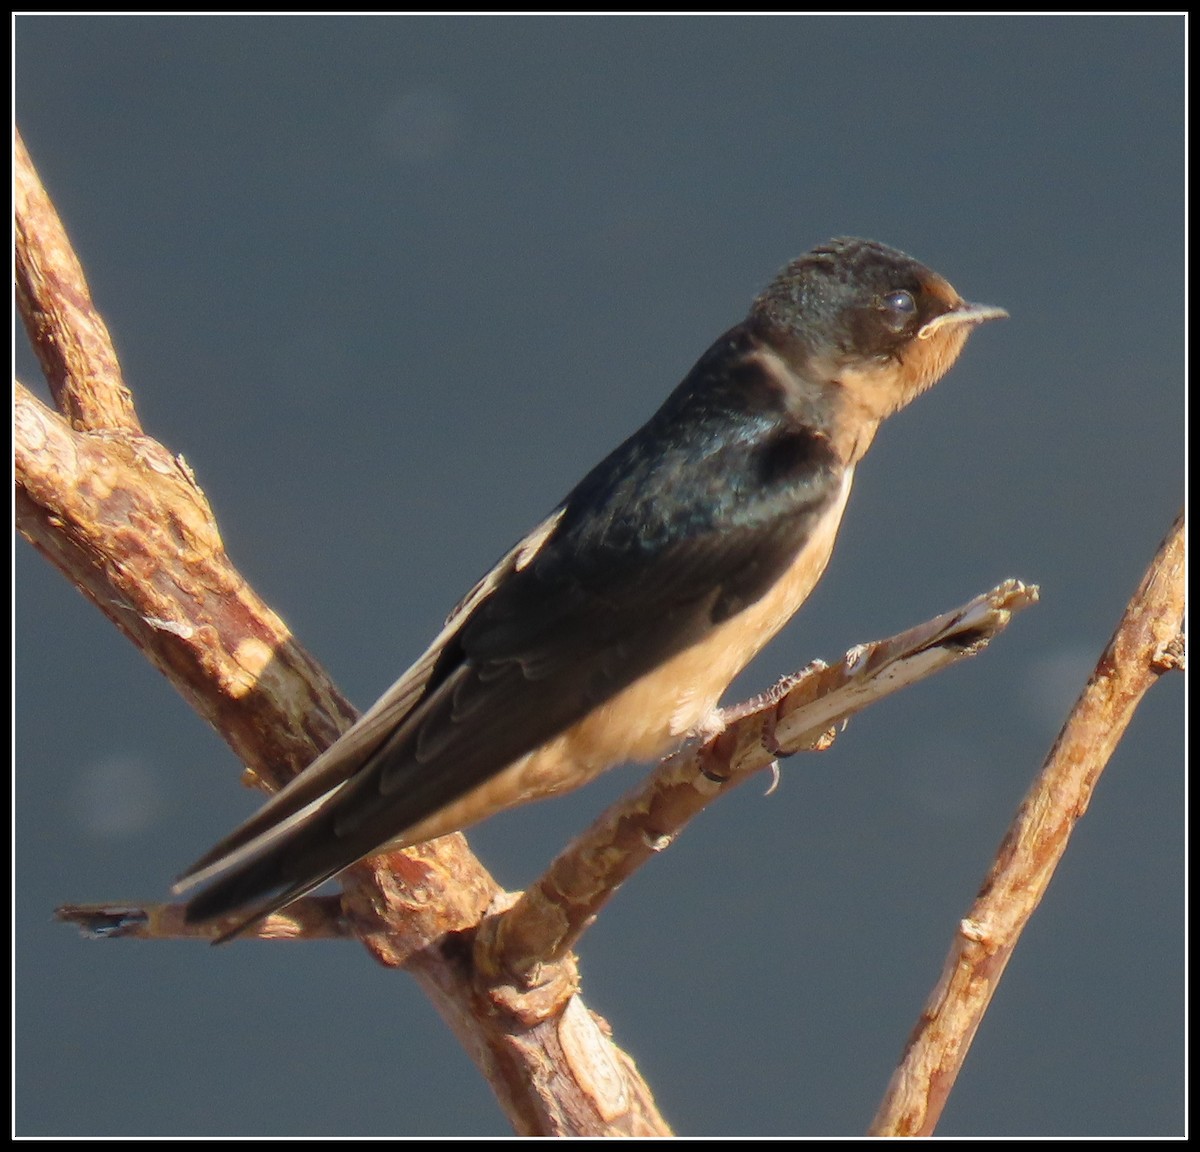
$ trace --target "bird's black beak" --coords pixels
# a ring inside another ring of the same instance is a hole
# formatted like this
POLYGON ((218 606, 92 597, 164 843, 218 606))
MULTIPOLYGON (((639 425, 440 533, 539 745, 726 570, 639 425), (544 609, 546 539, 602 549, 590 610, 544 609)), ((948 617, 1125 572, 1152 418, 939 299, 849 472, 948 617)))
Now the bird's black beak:
POLYGON ((918 339, 928 339, 935 333, 948 325, 974 325, 996 319, 1007 318, 1009 314, 1001 307, 963 301, 957 306, 927 322, 918 332, 918 339))

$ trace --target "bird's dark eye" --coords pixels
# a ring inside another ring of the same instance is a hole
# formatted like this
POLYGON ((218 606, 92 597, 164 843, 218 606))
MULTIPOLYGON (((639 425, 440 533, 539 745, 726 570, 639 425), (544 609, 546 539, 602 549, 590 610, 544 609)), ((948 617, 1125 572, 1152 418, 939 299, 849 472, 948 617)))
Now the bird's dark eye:
POLYGON ((916 312, 916 303, 911 293, 905 290, 900 290, 890 293, 882 298, 882 304, 885 309, 901 319, 908 319, 916 312))

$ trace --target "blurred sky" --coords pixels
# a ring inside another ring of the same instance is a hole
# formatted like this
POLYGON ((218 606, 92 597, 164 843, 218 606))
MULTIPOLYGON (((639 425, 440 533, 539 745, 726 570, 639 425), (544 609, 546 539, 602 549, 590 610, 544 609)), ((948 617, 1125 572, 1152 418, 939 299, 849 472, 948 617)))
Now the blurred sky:
MULTIPOLYGON (((592 464, 635 428, 784 262, 834 234, 868 235, 913 252, 973 299, 1006 306, 1012 319, 980 330, 944 383, 886 426, 862 467, 826 580, 793 624, 734 687, 739 699, 809 661, 906 628, 1012 576, 1040 583, 1043 598, 982 656, 854 719, 829 753, 787 761, 775 795, 757 780, 714 807, 620 892, 580 948, 586 1002, 609 1020, 681 1135, 862 1133, 1008 821, 1183 498, 1183 18, 17 18, 17 123, 78 248, 149 433, 186 458, 216 509, 232 559, 360 707, 370 704, 422 649, 458 596, 592 464)), ((232 754, 65 580, 20 541, 16 551, 16 1130, 24 1135, 505 1134, 507 1126, 481 1078, 410 979, 375 967, 355 944, 88 943, 50 917, 61 901, 163 900, 172 876, 253 809, 232 754)), ((1003 981, 938 1130, 943 1135, 1172 1135, 1183 1131, 1183 681, 1170 676, 1141 707, 1003 981)), ((491 820, 470 838, 501 883, 523 887, 566 840, 638 776, 633 768, 566 798, 491 820)), ((17 375, 39 383, 22 337, 17 375)))

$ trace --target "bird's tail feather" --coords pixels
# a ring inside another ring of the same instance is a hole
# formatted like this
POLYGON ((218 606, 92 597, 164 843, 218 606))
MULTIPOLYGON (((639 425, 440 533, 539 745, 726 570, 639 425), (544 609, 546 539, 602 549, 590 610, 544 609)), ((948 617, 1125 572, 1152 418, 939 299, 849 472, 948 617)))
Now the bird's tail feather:
POLYGON ((266 917, 311 891, 344 869, 346 862, 340 858, 332 862, 309 862, 306 866, 295 859, 294 847, 286 842, 257 857, 242 863, 210 883, 189 899, 185 906, 185 920, 192 925, 223 919, 237 912, 237 919, 223 929, 213 943, 224 943, 240 935, 266 917))
POLYGON ((292 903, 337 874, 337 870, 331 869, 327 875, 321 876, 313 883, 298 883, 251 902, 242 895, 226 900, 220 885, 200 894, 186 905, 185 918, 188 923, 202 923, 223 918, 237 909, 239 915, 213 939, 213 944, 223 944, 238 937, 272 914, 292 903))

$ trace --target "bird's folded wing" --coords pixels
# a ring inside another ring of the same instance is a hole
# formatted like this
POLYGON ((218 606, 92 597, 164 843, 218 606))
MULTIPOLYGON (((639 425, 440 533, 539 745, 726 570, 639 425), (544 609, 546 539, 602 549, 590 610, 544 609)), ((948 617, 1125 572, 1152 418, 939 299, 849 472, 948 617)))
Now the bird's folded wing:
POLYGON ((545 542, 564 513, 560 507, 517 543, 471 590, 450 613, 440 633, 425 652, 350 729, 248 819, 192 865, 177 880, 172 890, 178 894, 192 889, 265 850, 299 820, 306 817, 371 756, 374 750, 396 729, 424 693, 430 675, 446 645, 478 605, 489 596, 506 576, 525 567, 545 542))

